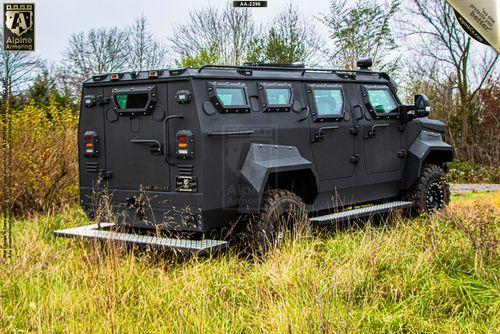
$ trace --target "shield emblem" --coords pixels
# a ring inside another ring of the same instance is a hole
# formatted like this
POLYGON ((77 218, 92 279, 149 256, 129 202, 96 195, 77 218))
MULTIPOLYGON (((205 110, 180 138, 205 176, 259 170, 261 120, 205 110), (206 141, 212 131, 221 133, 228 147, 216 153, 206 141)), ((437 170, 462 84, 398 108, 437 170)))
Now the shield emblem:
POLYGON ((33 22, 33 10, 24 9, 10 9, 5 11, 5 23, 7 28, 15 35, 20 36, 27 32, 32 28, 33 22))

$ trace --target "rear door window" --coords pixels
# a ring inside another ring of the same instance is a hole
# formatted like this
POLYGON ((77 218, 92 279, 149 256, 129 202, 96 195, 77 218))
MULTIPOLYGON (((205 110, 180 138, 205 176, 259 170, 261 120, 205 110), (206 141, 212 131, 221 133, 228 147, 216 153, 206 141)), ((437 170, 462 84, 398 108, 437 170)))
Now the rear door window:
POLYGON ((291 94, 290 89, 286 88, 267 88, 265 89, 267 100, 270 106, 281 106, 290 104, 291 94))
POLYGON ((119 109, 139 109, 146 108, 148 103, 149 97, 148 93, 135 93, 133 94, 119 94, 115 95, 115 100, 117 105, 119 109))
POLYGON ((344 103, 341 89, 313 89, 314 99, 316 106, 317 113, 318 117, 340 117, 343 112, 343 103, 344 103))

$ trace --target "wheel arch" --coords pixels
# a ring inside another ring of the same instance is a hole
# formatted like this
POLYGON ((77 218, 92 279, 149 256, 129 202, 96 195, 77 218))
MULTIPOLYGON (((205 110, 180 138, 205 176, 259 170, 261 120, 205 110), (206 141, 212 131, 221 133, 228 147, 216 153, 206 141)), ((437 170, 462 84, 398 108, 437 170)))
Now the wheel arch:
POLYGON ((445 142, 443 140, 440 134, 433 132, 425 131, 421 131, 421 133, 409 148, 405 166, 404 176, 402 185, 402 189, 408 189, 416 182, 419 175, 424 164, 429 163, 435 164, 442 167, 446 170, 448 162, 454 161, 454 154, 452 146, 445 142))
POLYGON ((239 212, 259 212, 263 196, 267 188, 274 187, 294 191, 308 204, 313 202, 317 195, 318 191, 317 177, 315 172, 313 163, 303 157, 295 146, 259 144, 251 144, 241 170, 241 184, 239 206, 239 212))

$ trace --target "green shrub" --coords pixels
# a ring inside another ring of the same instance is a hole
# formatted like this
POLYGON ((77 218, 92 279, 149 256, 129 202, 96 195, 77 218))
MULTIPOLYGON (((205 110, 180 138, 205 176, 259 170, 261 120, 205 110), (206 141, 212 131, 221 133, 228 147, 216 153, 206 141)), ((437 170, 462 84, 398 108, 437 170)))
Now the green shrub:
MULTIPOLYGON (((47 106, 34 105, 33 101, 21 109, 12 111, 11 117, 12 131, 11 145, 12 149, 12 206, 14 214, 23 214, 63 208, 75 203, 78 194, 77 169, 77 118, 70 107, 57 103, 55 98, 51 98, 47 106)), ((0 150, 0 159, 3 159, 2 153, 0 150)))
POLYGON ((449 172, 449 176, 450 182, 457 183, 500 183, 500 167, 494 167, 484 166, 465 161, 465 162, 455 160, 450 165, 449 172))

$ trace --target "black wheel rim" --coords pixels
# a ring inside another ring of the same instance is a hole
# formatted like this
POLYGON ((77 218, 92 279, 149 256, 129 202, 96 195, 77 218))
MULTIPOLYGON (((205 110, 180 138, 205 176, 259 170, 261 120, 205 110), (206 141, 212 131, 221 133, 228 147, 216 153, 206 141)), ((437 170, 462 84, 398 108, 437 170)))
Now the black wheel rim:
POLYGON ((439 180, 437 180, 430 183, 427 188, 425 200, 426 210, 428 213, 432 213, 436 211, 444 209, 445 199, 445 189, 443 182, 439 180))

